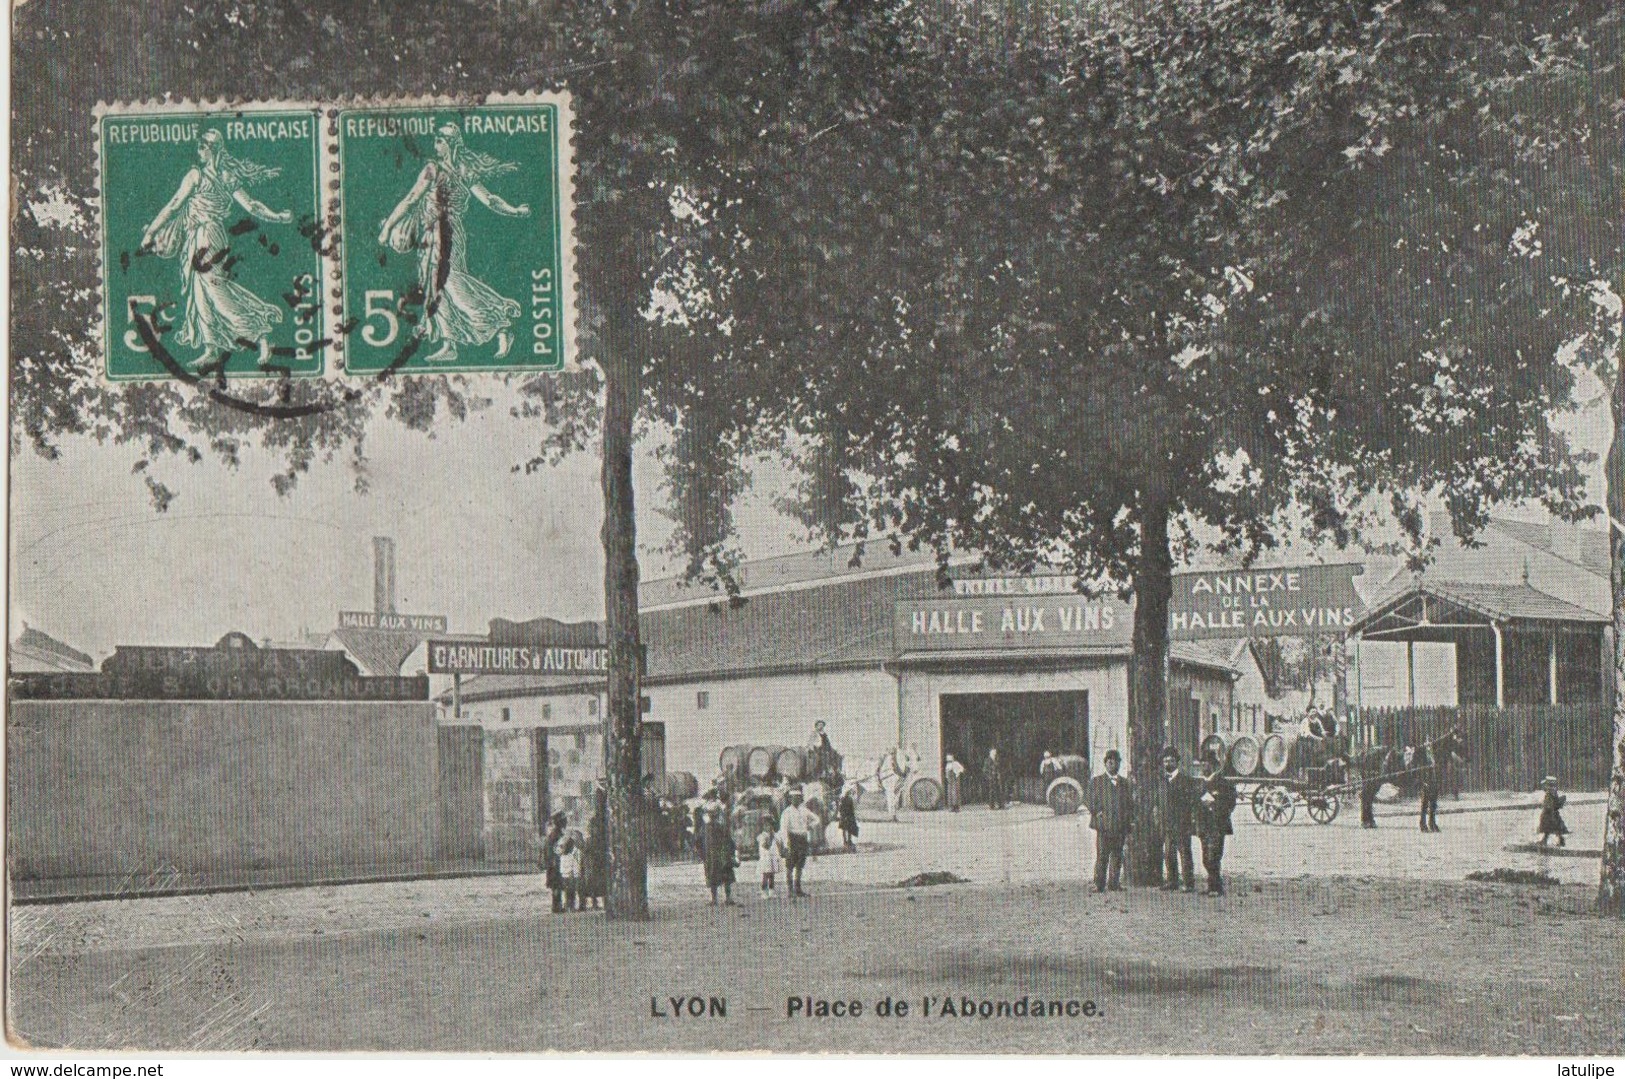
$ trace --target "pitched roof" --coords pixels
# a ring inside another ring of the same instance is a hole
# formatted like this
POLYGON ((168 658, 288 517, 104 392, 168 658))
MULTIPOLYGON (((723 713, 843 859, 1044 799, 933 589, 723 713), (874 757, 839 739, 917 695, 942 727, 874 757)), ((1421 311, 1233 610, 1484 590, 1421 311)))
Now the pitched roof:
POLYGON ((1242 649, 1247 643, 1245 639, 1238 640, 1176 641, 1170 643, 1170 658, 1175 661, 1195 666, 1199 666, 1234 674, 1239 673, 1238 660, 1242 649))
POLYGON ((1605 530, 1579 527, 1562 523, 1535 524, 1491 517, 1489 527, 1508 535, 1520 542, 1577 565, 1594 575, 1605 576, 1609 573, 1608 535, 1605 530))
MULTIPOLYGON (((894 554, 887 542, 872 542, 864 545, 862 558, 857 558, 857 544, 843 544, 830 549, 774 557, 746 563, 736 569, 734 575, 743 596, 800 586, 827 586, 845 579, 867 578, 890 574, 911 575, 936 568, 935 555, 929 551, 910 551, 894 554)), ((640 608, 646 612, 673 605, 728 601, 725 591, 705 584, 674 577, 641 582, 639 592, 640 608)))
POLYGON ((39 630, 25 625, 21 634, 11 642, 11 649, 54 664, 63 664, 83 670, 93 670, 95 665, 91 656, 77 650, 39 630))
POLYGON ((339 643, 361 668, 363 674, 375 676, 399 675, 402 664, 427 636, 415 633, 351 628, 339 628, 332 631, 327 640, 339 643))
MULTIPOLYGON (((687 602, 643 612, 640 619, 641 638, 648 652, 647 684, 703 678, 881 666, 895 659, 894 616, 899 600, 940 597, 933 561, 906 567, 891 565, 862 576, 843 576, 824 584, 798 580, 785 589, 758 593, 735 603, 719 597, 708 603, 687 602)), ((507 696, 597 690, 603 683, 568 675, 482 675, 463 678, 461 696, 469 701, 507 696)), ((1169 653, 1176 662, 1234 673, 1234 642, 1172 642, 1169 653)), ((1115 658, 1127 655, 1126 646, 1120 645, 1090 653, 1115 658)), ((943 662, 957 658, 954 652, 941 653, 943 662)))
POLYGON ((1390 614, 1400 605, 1420 596, 1434 597, 1483 617, 1500 621, 1576 622, 1590 624, 1606 624, 1608 617, 1574 605, 1524 584, 1424 580, 1393 593, 1375 606, 1350 629, 1357 634, 1390 614))

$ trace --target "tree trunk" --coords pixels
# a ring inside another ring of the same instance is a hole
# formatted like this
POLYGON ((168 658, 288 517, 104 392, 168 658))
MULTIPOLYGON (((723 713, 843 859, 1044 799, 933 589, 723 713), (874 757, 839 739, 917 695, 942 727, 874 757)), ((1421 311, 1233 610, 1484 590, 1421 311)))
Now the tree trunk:
POLYGON ((602 483, 604 503, 605 598, 609 664, 608 698, 605 720, 604 757, 609 822, 607 917, 613 919, 647 919, 647 856, 641 756, 640 630, 638 606, 639 568, 637 560, 632 473, 633 427, 639 395, 639 362, 634 348, 616 347, 630 342, 614 342, 604 363, 606 394, 603 433, 602 483))
POLYGON ((1625 918, 1625 359, 1616 356, 1617 368, 1611 402, 1613 433, 1605 467, 1612 602, 1613 720, 1612 761, 1605 818, 1598 903, 1600 913, 1625 918))
POLYGON ((1130 876, 1133 883, 1146 886, 1162 882, 1159 838, 1151 826, 1151 794, 1158 771, 1160 749, 1169 742, 1168 716, 1169 633, 1168 610, 1172 587, 1172 561, 1169 549, 1168 521, 1169 513, 1166 497, 1147 497, 1141 523, 1141 547, 1134 578, 1135 609, 1130 667, 1127 732, 1128 762, 1136 794, 1135 829, 1131 839, 1130 876))

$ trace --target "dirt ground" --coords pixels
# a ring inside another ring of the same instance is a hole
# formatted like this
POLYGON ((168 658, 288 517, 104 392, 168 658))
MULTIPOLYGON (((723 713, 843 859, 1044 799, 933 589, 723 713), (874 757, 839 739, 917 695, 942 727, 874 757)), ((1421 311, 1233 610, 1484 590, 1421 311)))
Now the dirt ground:
MULTIPOLYGON (((1229 896, 1218 900, 1140 890, 1097 897, 1082 884, 1093 849, 1083 818, 1055 818, 1031 807, 865 822, 861 853, 816 859, 809 872, 812 900, 762 900, 744 884, 739 908, 710 908, 691 864, 660 867, 651 874, 652 921, 608 924, 597 914, 553 916, 537 876, 430 881, 15 907, 10 920, 10 1028, 14 1040, 82 1049, 710 1050, 981 1052, 1593 1054, 1625 1052, 1625 924, 1591 916, 1597 859, 1515 852, 1532 822, 1514 799, 1470 798, 1444 808, 1442 837, 1418 834, 1399 805, 1371 832, 1350 821, 1269 829, 1238 816, 1229 896), (945 1017, 941 1001, 970 1002, 1095 1001, 1095 1017, 945 1017), (1549 887, 1466 883, 1468 870, 1544 866, 1567 883, 1549 887), (859 1018, 788 1019, 787 997, 862 1001, 859 1018), (726 1016, 674 1018, 671 997, 725 1000, 726 1016), (916 872, 952 871, 971 883, 918 889, 890 886, 916 872), (874 1005, 888 997, 910 1001, 908 1017, 877 1017, 874 1005)), ((1571 849, 1596 848, 1602 806, 1570 803, 1571 849)))

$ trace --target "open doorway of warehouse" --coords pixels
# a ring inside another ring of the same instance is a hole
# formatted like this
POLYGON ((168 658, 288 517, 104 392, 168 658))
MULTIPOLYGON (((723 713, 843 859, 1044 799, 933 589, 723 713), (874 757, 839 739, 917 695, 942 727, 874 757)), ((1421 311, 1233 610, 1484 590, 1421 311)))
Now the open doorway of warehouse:
POLYGON ((965 801, 985 800, 983 781, 988 749, 995 745, 999 750, 1007 793, 1017 801, 1043 802, 1044 786, 1038 771, 1044 750, 1057 755, 1076 754, 1088 760, 1088 691, 968 693, 964 694, 943 694, 938 697, 943 754, 952 754, 967 767, 965 801))

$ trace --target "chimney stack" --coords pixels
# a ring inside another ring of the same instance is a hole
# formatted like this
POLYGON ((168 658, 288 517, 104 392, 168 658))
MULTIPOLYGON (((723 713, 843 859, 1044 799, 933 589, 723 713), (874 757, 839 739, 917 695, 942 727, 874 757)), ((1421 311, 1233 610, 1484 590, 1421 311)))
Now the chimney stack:
POLYGON ((374 571, 375 612, 381 614, 396 614, 395 544, 391 537, 376 536, 373 540, 375 566, 374 571))

